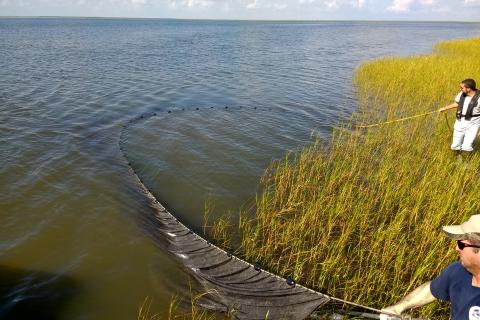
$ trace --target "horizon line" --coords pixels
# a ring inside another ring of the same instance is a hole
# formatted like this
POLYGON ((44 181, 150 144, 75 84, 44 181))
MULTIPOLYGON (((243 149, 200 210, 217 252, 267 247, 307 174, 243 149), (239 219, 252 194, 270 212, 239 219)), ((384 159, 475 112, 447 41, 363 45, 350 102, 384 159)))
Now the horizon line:
POLYGON ((129 20, 182 20, 211 21, 242 21, 249 22, 247 21, 256 22, 437 22, 439 23, 444 22, 467 23, 480 23, 480 21, 466 20, 467 21, 455 20, 424 20, 402 19, 390 19, 386 20, 376 19, 244 19, 240 18, 236 19, 220 18, 178 18, 156 17, 134 17, 112 16, 80 16, 68 15, 64 16, 48 15, 32 16, 28 15, 10 16, 4 16, 0 15, 0 19, 30 18, 45 19, 63 18, 66 19, 92 19, 129 20))

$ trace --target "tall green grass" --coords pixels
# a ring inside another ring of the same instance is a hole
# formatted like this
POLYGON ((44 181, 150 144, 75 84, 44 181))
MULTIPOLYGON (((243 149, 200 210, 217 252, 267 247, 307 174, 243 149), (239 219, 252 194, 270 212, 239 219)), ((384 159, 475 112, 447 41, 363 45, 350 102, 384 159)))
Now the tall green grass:
POLYGON ((151 308, 153 301, 151 297, 146 297, 142 303, 138 308, 137 315, 137 320, 160 320, 164 319, 173 320, 215 320, 226 319, 223 315, 204 309, 199 306, 199 302, 206 293, 200 294, 199 293, 195 294, 190 290, 190 296, 182 298, 174 295, 170 301, 168 313, 167 315, 163 315, 153 312, 151 308))
MULTIPOLYGON (((480 38, 439 43, 431 54, 402 58, 385 58, 361 65, 356 71, 354 83, 359 99, 359 109, 348 123, 335 130, 329 143, 319 140, 300 152, 287 155, 284 160, 273 163, 262 180, 264 192, 257 197, 255 218, 243 213, 240 225, 244 254, 249 261, 262 261, 266 268, 279 274, 289 274, 302 283, 326 293, 355 302, 378 308, 394 303, 413 288, 433 278, 446 266, 457 258, 453 242, 445 238, 440 230, 443 225, 461 222, 471 215, 480 212, 480 157, 477 152, 467 159, 460 159, 449 149, 452 133, 448 127, 443 113, 400 123, 368 129, 357 129, 355 125, 375 123, 434 110, 451 103, 458 92, 460 81, 466 78, 480 79, 480 38)), ((449 306, 434 304, 420 309, 420 316, 448 320, 449 306)), ((449 111, 448 121, 453 127, 454 111, 449 111)))

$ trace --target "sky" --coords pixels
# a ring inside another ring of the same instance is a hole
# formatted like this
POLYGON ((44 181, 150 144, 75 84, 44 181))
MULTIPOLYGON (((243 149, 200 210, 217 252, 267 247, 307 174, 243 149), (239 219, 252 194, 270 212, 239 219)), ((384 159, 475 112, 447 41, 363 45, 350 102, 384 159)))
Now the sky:
POLYGON ((412 20, 445 21, 480 21, 480 0, 0 0, 0 16, 63 16, 108 17, 156 18, 202 19, 296 20, 412 20))

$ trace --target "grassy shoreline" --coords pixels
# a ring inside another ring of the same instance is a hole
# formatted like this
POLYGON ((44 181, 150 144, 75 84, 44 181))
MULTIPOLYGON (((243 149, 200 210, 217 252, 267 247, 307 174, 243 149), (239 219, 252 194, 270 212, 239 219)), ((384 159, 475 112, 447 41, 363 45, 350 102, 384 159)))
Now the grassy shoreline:
MULTIPOLYGON (((356 129, 354 125, 374 123, 435 110, 451 102, 458 91, 459 82, 466 78, 480 79, 480 44, 480 38, 438 43, 430 55, 381 59, 361 65, 356 71, 354 82, 359 97, 359 108, 350 121, 334 131, 328 150, 319 141, 297 153, 288 155, 283 161, 273 163, 262 181, 265 192, 257 197, 256 216, 250 219, 243 215, 239 226, 242 237, 242 249, 248 261, 261 261, 266 268, 280 275, 292 275, 300 282, 318 290, 352 301, 379 308, 395 302, 408 291, 437 275, 446 265, 457 259, 453 244, 441 234, 441 225, 461 222, 472 214, 479 212, 480 202, 476 200, 480 190, 479 174, 480 156, 476 153, 460 162, 449 149, 451 134, 442 113, 401 123, 369 129, 356 129)), ((420 316, 438 319, 449 319, 448 305, 432 304, 419 310, 420 316)), ((448 121, 453 127, 454 111, 448 113, 448 121)))

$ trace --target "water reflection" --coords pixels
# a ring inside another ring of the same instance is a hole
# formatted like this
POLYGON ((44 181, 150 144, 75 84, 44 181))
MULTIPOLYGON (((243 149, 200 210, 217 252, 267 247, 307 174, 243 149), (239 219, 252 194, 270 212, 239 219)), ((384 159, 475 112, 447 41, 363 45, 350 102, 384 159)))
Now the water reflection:
POLYGON ((22 269, 5 266, 0 266, 0 319, 10 320, 25 320, 29 319, 50 320, 61 319, 61 313, 66 304, 80 292, 82 286, 74 279, 66 275, 22 269))

